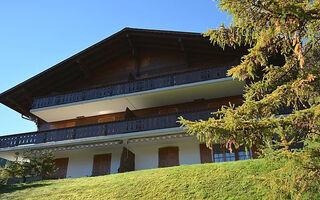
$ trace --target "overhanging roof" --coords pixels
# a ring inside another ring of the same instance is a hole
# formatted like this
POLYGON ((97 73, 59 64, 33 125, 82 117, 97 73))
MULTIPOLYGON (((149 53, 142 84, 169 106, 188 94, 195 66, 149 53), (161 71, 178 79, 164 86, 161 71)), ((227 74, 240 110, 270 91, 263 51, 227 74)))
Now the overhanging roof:
POLYGON ((10 89, 0 94, 0 102, 5 105, 22 114, 30 117, 34 116, 30 112, 31 106, 34 98, 48 95, 52 91, 58 88, 63 88, 64 85, 76 80, 80 81, 84 79, 79 61, 85 62, 89 69, 90 70, 98 67, 116 57, 126 54, 131 54, 134 48, 141 49, 154 48, 175 51, 181 51, 181 46, 180 42, 183 40, 184 50, 193 53, 213 54, 238 55, 242 55, 246 52, 245 48, 235 50, 227 47, 223 52, 220 47, 214 46, 209 42, 208 38, 204 38, 200 33, 171 31, 124 28, 124 29, 82 51, 42 72, 10 89))

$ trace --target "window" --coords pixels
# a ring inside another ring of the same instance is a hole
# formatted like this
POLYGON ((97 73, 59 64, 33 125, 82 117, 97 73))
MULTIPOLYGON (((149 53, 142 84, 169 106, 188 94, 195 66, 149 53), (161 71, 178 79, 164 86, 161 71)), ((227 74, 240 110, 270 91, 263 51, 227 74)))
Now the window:
POLYGON ((244 148, 243 146, 239 148, 238 152, 239 158, 239 160, 246 160, 251 159, 251 153, 248 148, 246 151, 245 146, 244 148))
POLYGON ((248 148, 246 152, 245 147, 240 147, 239 149, 235 149, 231 152, 227 149, 223 146, 225 145, 217 144, 213 145, 212 149, 207 148, 205 144, 200 144, 200 153, 201 163, 221 162, 243 160, 252 159, 251 152, 250 153, 248 148))
POLYGON ((214 160, 214 162, 224 162, 225 160, 225 153, 224 155, 225 151, 224 150, 226 149, 222 148, 222 145, 218 144, 217 144, 213 146, 214 160))
POLYGON ((177 147, 164 147, 159 149, 158 162, 158 166, 159 168, 164 167, 178 166, 179 164, 179 148, 177 147))

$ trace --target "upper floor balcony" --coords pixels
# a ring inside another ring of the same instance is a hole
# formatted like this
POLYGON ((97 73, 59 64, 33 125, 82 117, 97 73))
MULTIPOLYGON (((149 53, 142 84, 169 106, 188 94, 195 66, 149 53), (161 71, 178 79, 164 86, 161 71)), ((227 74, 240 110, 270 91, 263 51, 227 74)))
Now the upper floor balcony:
POLYGON ((101 142, 111 140, 119 140, 137 137, 140 137, 157 134, 167 134, 173 131, 173 133, 184 131, 179 126, 181 125, 177 123, 177 118, 182 115, 185 119, 194 120, 207 120, 212 112, 217 110, 210 110, 205 110, 190 112, 184 112, 180 113, 148 117, 125 120, 81 126, 66 128, 49 130, 3 136, 0 137, 0 152, 3 151, 17 150, 25 148, 40 148, 50 146, 59 146, 70 144, 88 143, 101 142))
POLYGON ((210 99, 238 95, 243 93, 244 83, 226 76, 226 72, 231 67, 217 67, 208 69, 182 73, 172 74, 159 77, 144 79, 92 89, 45 97, 36 98, 33 103, 32 108, 30 112, 35 115, 48 122, 52 122, 78 118, 79 117, 87 117, 126 111, 126 108, 134 110, 189 102, 200 99, 210 99))

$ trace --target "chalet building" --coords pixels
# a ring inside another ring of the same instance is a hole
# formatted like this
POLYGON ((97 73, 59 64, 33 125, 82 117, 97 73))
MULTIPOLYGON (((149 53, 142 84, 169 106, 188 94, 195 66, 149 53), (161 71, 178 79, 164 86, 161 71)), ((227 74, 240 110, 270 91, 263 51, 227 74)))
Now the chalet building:
POLYGON ((251 158, 252 152, 245 152, 245 148, 241 148, 231 153, 218 144, 209 149, 194 137, 187 134, 176 121, 179 116, 192 120, 208 119, 211 113, 227 103, 241 104, 244 83, 226 76, 227 70, 240 62, 240 57, 246 53, 246 49, 221 48, 213 45, 199 33, 150 30, 126 28, 117 33, 4 92, 0 96, 1 103, 20 113, 24 119, 34 121, 39 131, 4 136, 0 137, 0 157, 12 160, 15 152, 21 152, 27 149, 35 151, 51 150, 56 158, 55 163, 59 169, 52 178, 95 176, 129 171, 189 164, 241 160, 251 158))

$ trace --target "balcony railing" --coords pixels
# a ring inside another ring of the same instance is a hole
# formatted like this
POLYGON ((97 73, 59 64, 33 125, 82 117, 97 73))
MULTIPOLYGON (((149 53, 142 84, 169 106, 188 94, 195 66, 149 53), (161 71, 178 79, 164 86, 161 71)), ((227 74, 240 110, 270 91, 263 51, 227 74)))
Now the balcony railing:
POLYGON ((139 118, 135 119, 112 122, 97 124, 67 128, 44 131, 35 132, 12 135, 4 136, 0 137, 0 148, 19 146, 20 145, 36 144, 59 141, 71 140, 75 139, 102 136, 116 135, 120 134, 152 130, 170 128, 178 127, 181 126, 177 123, 177 119, 180 115, 189 120, 197 120, 201 119, 205 120, 209 118, 210 114, 214 110, 205 110, 196 112, 182 113, 174 114, 151 117, 139 118))
POLYGON ((68 93, 59 95, 37 98, 33 101, 32 109, 35 109, 53 106, 89 100, 114 96, 119 95, 128 94, 138 92, 167 87, 197 82, 210 80, 222 78, 225 78, 227 71, 231 67, 219 67, 215 68, 197 71, 175 74, 168 75, 155 78, 151 78, 145 79, 119 84, 103 87, 68 93))

